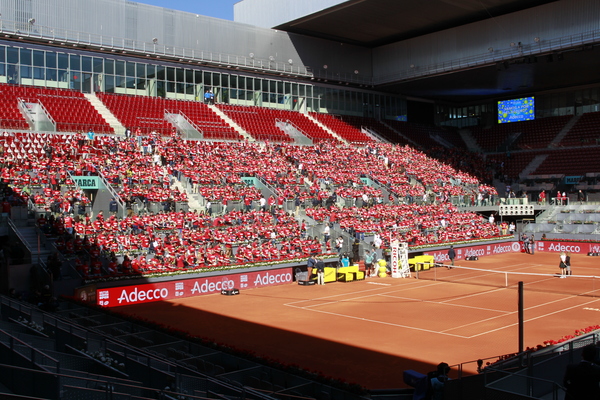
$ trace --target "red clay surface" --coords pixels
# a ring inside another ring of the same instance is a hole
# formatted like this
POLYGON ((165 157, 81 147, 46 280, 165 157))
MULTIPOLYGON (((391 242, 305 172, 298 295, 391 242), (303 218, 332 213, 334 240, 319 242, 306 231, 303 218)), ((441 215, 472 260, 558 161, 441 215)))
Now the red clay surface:
MULTIPOLYGON (((442 361, 453 365, 515 352, 518 348, 518 294, 516 287, 518 279, 525 282, 524 309, 524 347, 534 347, 548 340, 573 334, 575 330, 598 324, 600 320, 600 280, 581 282, 575 276, 561 279, 555 277, 525 276, 513 280, 509 288, 473 285, 467 282, 474 280, 490 282, 494 279, 484 272, 467 272, 456 269, 436 268, 435 274, 452 276, 465 283, 451 283, 413 278, 369 278, 364 281, 344 283, 330 283, 324 286, 283 285, 243 291, 237 296, 207 295, 197 297, 117 308, 116 311, 151 320, 269 358, 296 365, 372 389, 406 387, 402 380, 402 370, 411 369, 426 373, 442 361)), ((473 262, 462 261, 460 265, 476 268, 549 274, 558 272, 558 253, 538 253, 534 255, 512 254, 485 257, 473 262)), ((582 255, 572 255, 573 275, 596 275, 599 258, 582 255)), ((474 372, 477 365, 473 362, 464 365, 465 371, 474 372)), ((421 278, 433 275, 433 271, 422 272, 421 278)))

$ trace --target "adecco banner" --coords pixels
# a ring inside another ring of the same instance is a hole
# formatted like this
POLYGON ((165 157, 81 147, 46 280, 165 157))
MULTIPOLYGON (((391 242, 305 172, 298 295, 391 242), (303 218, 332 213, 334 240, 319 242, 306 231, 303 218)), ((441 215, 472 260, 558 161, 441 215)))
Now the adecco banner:
POLYGON ((595 253, 600 253, 600 243, 569 242, 551 241, 543 240, 545 241, 541 241, 537 240, 536 243, 536 251, 549 252, 567 252, 577 254, 586 254, 590 252, 595 253))
POLYGON ((244 274, 236 274, 203 278, 161 282, 111 288, 97 289, 97 304, 103 307, 113 307, 188 297, 217 293, 235 288, 242 289, 254 288, 293 283, 293 268, 284 268, 275 270, 251 272, 244 274))
MULTIPOLYGON (((474 256, 479 257, 500 254, 519 252, 521 252, 522 244, 516 241, 514 242, 507 242, 492 244, 463 247, 455 247, 456 256, 455 260, 463 260, 467 257, 474 256)), ((441 263, 449 261, 448 254, 447 256, 448 249, 428 252, 424 252, 425 255, 433 255, 436 263, 441 263)))

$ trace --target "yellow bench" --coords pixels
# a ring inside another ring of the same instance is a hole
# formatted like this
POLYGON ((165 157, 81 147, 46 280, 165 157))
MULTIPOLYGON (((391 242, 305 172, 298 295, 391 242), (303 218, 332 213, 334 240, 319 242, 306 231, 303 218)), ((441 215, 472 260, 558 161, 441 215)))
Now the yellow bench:
MULTIPOLYGON (((333 267, 325 267, 324 270, 324 283, 334 282, 337 280, 336 271, 337 273, 337 268, 333 267)), ((313 267, 312 273, 310 279, 316 281, 317 281, 317 269, 313 267)))
POLYGON ((415 271, 420 270, 427 270, 435 265, 435 260, 433 255, 419 255, 421 256, 416 256, 408 260, 409 266, 410 268, 414 268, 415 271))
POLYGON ((365 279, 365 271, 360 271, 358 263, 347 267, 342 267, 337 270, 337 280, 341 282, 349 282, 355 280, 361 280, 365 279))

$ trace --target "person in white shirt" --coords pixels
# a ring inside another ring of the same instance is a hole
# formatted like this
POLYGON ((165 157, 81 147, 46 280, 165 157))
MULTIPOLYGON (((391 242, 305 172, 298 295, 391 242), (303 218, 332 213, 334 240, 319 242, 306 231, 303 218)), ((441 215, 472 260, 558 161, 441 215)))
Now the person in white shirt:
POLYGON ((336 239, 335 246, 336 250, 338 254, 342 254, 341 253, 343 246, 343 238, 344 237, 340 236, 336 239))
POLYGON ((382 242, 382 240, 379 234, 375 234, 374 236, 373 243, 376 248, 381 248, 382 242))
POLYGON ((324 228, 323 230, 323 234, 325 243, 327 243, 329 241, 330 237, 330 229, 329 224, 326 223, 324 228))
POLYGON ((266 204, 267 202, 263 195, 259 201, 260 207, 262 211, 266 211, 266 204))

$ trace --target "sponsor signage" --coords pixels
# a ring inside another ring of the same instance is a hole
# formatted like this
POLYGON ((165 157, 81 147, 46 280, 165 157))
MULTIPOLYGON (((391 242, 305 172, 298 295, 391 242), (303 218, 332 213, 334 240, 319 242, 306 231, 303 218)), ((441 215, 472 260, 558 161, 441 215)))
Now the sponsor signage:
POLYGON ((283 268, 274 270, 250 272, 245 274, 237 274, 191 279, 178 280, 119 287, 97 289, 97 304, 103 307, 114 307, 144 303, 209 294, 220 293, 225 290, 255 288, 293 283, 293 268, 283 268))
MULTIPOLYGON (((514 242, 507 242, 492 244, 455 248, 456 254, 455 260, 462 260, 473 256, 480 257, 500 254, 520 252, 521 250, 521 243, 516 241, 514 242)), ((441 263, 449 260, 447 253, 447 249, 441 250, 424 252, 425 255, 433 255, 436 263, 441 263)))
POLYGON ((551 241, 536 241, 536 250, 544 252, 567 252, 577 254, 586 254, 590 252, 594 253, 596 252, 600 252, 600 243, 567 242, 551 241))
POLYGON ((248 186, 253 187, 257 186, 256 185, 255 182, 256 178, 254 177, 241 177, 242 182, 248 186))
POLYGON ((74 176, 72 177, 77 186, 82 189, 100 189, 100 178, 97 176, 74 176))
POLYGON ((398 240, 394 240, 391 244, 391 271, 392 277, 400 277, 399 264, 399 244, 398 240))
POLYGON ((567 184, 576 184, 580 182, 581 178, 581 176, 566 176, 564 179, 564 183, 567 184))

